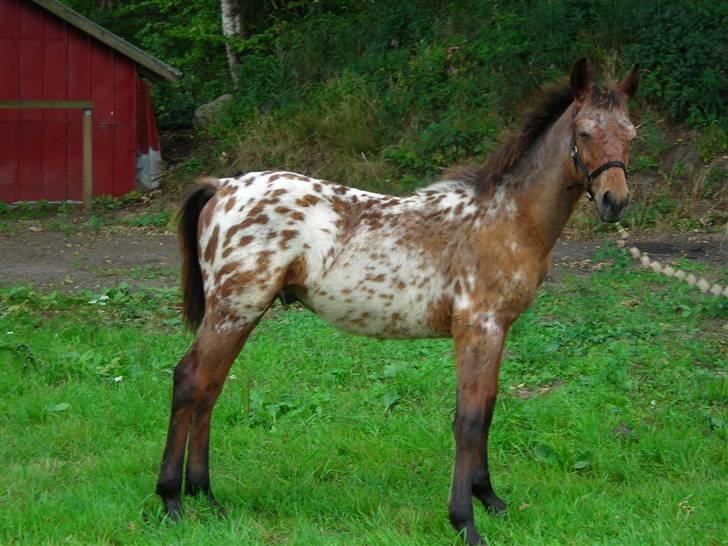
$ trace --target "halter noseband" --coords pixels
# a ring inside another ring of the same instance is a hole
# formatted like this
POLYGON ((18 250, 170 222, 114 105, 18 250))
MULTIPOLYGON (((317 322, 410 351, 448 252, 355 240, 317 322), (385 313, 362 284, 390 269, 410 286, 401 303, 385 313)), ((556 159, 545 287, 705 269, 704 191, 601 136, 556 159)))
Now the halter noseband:
MULTIPOLYGON (((590 171, 580 156, 576 142, 576 132, 575 125, 572 125, 572 145, 571 156, 576 167, 583 172, 585 176, 584 181, 584 188, 590 201, 594 201, 594 196, 592 190, 592 185, 594 180, 605 171, 611 168, 621 168, 624 172, 626 177, 627 172, 625 164, 621 161, 617 160, 608 161, 592 171, 590 171)), ((574 110, 574 119, 576 116, 576 110, 574 110)))

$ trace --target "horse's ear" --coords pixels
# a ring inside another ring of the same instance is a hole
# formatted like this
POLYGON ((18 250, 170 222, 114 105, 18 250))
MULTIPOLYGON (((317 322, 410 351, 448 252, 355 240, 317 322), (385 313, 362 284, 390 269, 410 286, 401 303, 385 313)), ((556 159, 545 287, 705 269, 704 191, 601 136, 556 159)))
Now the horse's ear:
POLYGON ((639 85, 640 77, 640 73, 639 66, 636 62, 632 69, 627 77, 620 83, 619 87, 622 92, 629 98, 634 97, 637 92, 639 85))
POLYGON ((585 96, 591 85, 591 78, 587 64, 586 58, 581 58, 575 62, 571 70, 570 77, 570 84, 573 97, 575 101, 581 101, 585 96))

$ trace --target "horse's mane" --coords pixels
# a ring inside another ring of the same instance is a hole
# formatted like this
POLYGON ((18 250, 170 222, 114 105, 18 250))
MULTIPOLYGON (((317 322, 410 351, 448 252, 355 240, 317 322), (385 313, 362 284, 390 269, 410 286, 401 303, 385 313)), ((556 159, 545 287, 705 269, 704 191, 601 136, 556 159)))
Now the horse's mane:
MULTIPOLYGON (((482 164, 463 168, 449 174, 447 178, 451 180, 460 180, 474 186, 478 194, 490 194, 506 174, 559 118, 573 102, 572 91, 568 80, 545 85, 534 101, 533 105, 526 115, 520 131, 509 138, 489 156, 482 164)), ((625 99, 624 95, 612 85, 592 84, 591 95, 592 104, 608 110, 622 105, 625 99)))

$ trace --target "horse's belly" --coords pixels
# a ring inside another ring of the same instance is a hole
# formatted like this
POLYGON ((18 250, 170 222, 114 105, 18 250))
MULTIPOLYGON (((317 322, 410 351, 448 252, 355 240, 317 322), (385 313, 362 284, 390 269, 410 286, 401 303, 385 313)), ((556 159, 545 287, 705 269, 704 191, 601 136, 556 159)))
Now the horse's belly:
POLYGON ((303 303, 325 321, 340 329, 362 335, 381 338, 411 338, 444 337, 449 335, 448 331, 438 328, 429 321, 428 306, 423 304, 409 305, 400 300, 384 298, 367 294, 347 294, 324 291, 321 293, 307 294, 300 297, 303 303))
POLYGON ((445 297, 444 280, 433 272, 421 268, 408 272, 406 278, 398 271, 387 268, 347 267, 339 266, 328 271, 320 278, 309 281, 298 296, 302 302, 324 320, 341 329, 363 335, 386 338, 446 337, 450 335, 449 320, 449 298, 445 297))

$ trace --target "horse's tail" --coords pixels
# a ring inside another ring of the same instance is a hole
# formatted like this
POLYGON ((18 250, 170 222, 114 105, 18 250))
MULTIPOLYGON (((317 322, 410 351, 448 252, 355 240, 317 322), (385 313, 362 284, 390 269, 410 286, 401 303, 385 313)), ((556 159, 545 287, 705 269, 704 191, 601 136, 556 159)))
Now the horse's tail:
POLYGON ((185 324, 192 330, 196 330, 203 320, 205 309, 205 297, 201 267, 199 262, 198 239, 198 224, 201 211, 209 200, 214 196, 218 180, 207 178, 199 181, 186 198, 178 213, 178 241, 182 259, 182 271, 183 313, 185 324))

